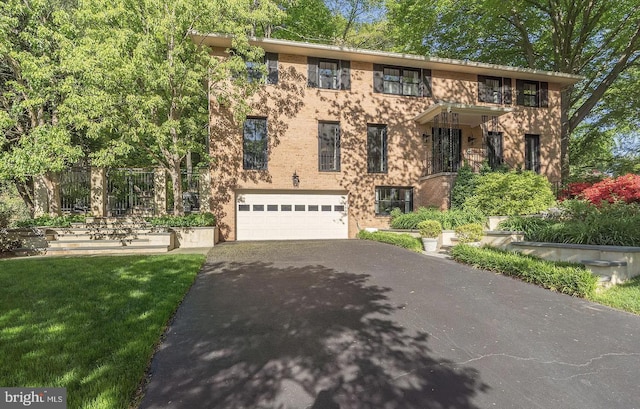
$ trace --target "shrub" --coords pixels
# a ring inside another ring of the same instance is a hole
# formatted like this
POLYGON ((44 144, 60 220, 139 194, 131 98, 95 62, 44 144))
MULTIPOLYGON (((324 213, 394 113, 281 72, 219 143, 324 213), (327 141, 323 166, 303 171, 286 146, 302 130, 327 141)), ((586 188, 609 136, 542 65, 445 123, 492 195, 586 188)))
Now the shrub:
POLYGON ((483 226, 479 224, 474 223, 458 226, 455 230, 456 235, 460 243, 479 242, 484 234, 483 226))
POLYGON ((174 216, 170 215, 148 218, 145 220, 154 226, 171 227, 200 227, 215 226, 215 216, 211 213, 194 213, 189 215, 179 216, 174 216))
POLYGON ((472 223, 476 223, 485 224, 486 218, 478 209, 454 209, 446 211, 442 211, 438 209, 422 207, 411 213, 397 215, 391 219, 391 227, 397 229, 417 229, 417 225, 422 221, 427 220, 434 220, 439 221, 443 229, 451 230, 460 225, 472 223))
POLYGON ((548 180, 543 176, 530 171, 510 172, 505 173, 493 172, 478 176, 475 194, 467 199, 464 204, 465 208, 477 208, 487 215, 520 215, 536 213, 546 209, 554 204, 555 198, 548 180))
POLYGON ((420 232, 420 235, 425 238, 437 238, 442 232, 442 227, 440 223, 436 220, 425 220, 416 225, 420 232))
POLYGON ((458 245, 453 248, 451 254, 455 260, 480 268, 519 278, 526 282, 532 283, 549 289, 573 296, 586 297, 592 296, 595 290, 597 278, 581 265, 566 263, 556 263, 539 259, 534 257, 501 250, 486 248, 476 248, 465 245, 458 245))
POLYGON ((0 229, 7 228, 9 225, 11 217, 11 212, 7 209, 0 208, 0 229))
POLYGON ((477 179, 478 175, 474 173, 472 167, 465 163, 459 170, 451 194, 451 209, 462 209, 465 201, 467 197, 473 196, 477 183, 477 179))
POLYGON ((543 228, 556 222, 553 220, 539 217, 523 216, 511 216, 507 219, 499 223, 498 228, 500 230, 523 232, 525 232, 525 239, 529 240, 526 235, 528 232, 532 232, 538 229, 543 228))
POLYGON ((41 226, 50 227, 70 227, 72 223, 80 223, 85 222, 87 216, 81 215, 70 215, 54 216, 44 215, 34 218, 21 220, 15 223, 16 227, 37 227, 41 226))
POLYGON ((614 179, 612 178, 607 178, 586 188, 581 192, 581 196, 593 203, 598 205, 602 202, 614 203, 620 201, 627 203, 640 203, 640 175, 627 174, 614 179))
POLYGON ((358 238, 360 239, 376 241, 394 245, 417 252, 421 252, 423 248, 422 244, 420 240, 408 234, 398 234, 386 232, 368 232, 362 229, 358 234, 358 238))

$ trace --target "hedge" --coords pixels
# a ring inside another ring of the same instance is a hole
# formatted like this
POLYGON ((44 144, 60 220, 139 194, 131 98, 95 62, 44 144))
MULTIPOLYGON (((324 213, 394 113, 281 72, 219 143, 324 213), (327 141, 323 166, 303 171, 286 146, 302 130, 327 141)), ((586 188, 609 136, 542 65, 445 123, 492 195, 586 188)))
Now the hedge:
POLYGON ((465 245, 458 245, 452 248, 451 254, 454 260, 480 268, 519 278, 524 281, 535 284, 554 291, 578 297, 589 297, 593 295, 597 284, 597 278, 583 266, 577 264, 552 262, 533 257, 491 248, 477 248, 465 245))
POLYGON ((174 216, 168 215, 148 218, 145 220, 153 226, 172 227, 200 227, 215 226, 216 219, 212 213, 195 213, 182 216, 174 216))
POLYGON ((472 223, 478 223, 484 225, 486 221, 486 217, 478 210, 474 209, 463 210, 453 209, 446 211, 442 211, 438 209, 422 207, 411 213, 404 214, 400 213, 392 212, 392 219, 390 224, 391 228, 398 229, 417 229, 417 225, 424 220, 435 220, 439 222, 444 230, 452 230, 459 226, 472 223))
POLYGON ((54 216, 44 215, 39 217, 28 219, 21 220, 15 223, 16 227, 20 228, 35 227, 43 226, 48 227, 70 227, 72 223, 82 223, 86 221, 86 216, 82 215, 70 215, 54 216))
POLYGON ((417 252, 421 252, 423 248, 421 240, 408 234, 399 234, 379 231, 375 232, 369 232, 365 230, 361 230, 358 234, 358 238, 360 239, 376 241, 394 245, 417 252))

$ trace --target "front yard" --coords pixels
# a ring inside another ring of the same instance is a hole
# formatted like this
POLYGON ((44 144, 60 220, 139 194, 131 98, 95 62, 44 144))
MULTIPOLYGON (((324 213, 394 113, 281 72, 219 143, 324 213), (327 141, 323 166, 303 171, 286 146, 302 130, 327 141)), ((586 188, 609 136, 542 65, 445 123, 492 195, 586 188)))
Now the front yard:
POLYGON ((69 408, 128 408, 135 396, 151 357, 168 321, 191 285, 204 261, 204 256, 196 255, 157 256, 83 257, 0 260, 0 385, 7 387, 67 387, 69 408))

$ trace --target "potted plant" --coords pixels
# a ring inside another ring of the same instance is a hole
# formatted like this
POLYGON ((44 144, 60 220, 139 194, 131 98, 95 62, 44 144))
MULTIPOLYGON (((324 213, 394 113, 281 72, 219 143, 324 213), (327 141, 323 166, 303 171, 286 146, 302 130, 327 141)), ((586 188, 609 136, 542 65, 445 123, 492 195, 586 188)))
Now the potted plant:
POLYGON ((477 223, 467 224, 461 225, 455 228, 455 232, 459 243, 465 244, 473 246, 478 247, 480 246, 480 242, 484 234, 483 226, 477 223))
POLYGON ((417 226, 420 233, 425 251, 430 252, 435 252, 437 249, 438 240, 438 236, 442 233, 442 226, 440 222, 436 220, 426 220, 421 222, 417 226))

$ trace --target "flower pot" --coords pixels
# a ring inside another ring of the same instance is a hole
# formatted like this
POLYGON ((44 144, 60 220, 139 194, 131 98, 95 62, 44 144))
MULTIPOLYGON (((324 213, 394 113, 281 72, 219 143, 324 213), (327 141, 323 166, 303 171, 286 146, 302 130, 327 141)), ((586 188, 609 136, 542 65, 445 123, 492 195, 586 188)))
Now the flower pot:
POLYGON ((437 248, 438 240, 437 238, 422 238, 422 240, 425 251, 430 252, 436 252, 437 248))

